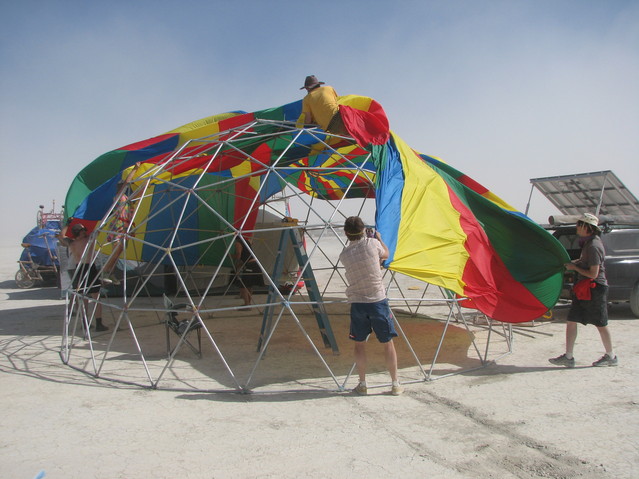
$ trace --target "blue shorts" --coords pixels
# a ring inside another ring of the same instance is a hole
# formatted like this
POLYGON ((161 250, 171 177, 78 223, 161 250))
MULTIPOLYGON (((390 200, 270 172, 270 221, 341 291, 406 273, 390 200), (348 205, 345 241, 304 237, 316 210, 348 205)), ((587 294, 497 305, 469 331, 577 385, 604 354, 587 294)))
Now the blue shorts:
POLYGON ((349 338, 359 342, 364 341, 373 330, 379 342, 385 343, 398 336, 394 327, 393 318, 387 299, 373 303, 351 303, 351 318, 349 338))

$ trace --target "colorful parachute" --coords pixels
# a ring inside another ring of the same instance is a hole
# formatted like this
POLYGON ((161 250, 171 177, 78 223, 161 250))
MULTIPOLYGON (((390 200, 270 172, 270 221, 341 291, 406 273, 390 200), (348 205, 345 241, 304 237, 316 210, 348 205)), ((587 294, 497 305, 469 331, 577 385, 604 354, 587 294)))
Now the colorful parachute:
POLYGON ((386 268, 438 285, 468 299, 467 304, 502 322, 523 322, 539 317, 556 303, 561 289, 564 262, 569 261, 566 251, 550 234, 477 183, 441 161, 414 151, 389 129, 383 108, 371 98, 352 95, 339 98, 344 124, 355 141, 300 126, 301 100, 281 107, 249 113, 235 112, 204 118, 151 139, 116 149, 97 158, 76 176, 66 197, 66 212, 90 229, 98 227, 113 207, 119 181, 126 177, 134 164, 141 163, 133 181, 142 194, 134 219, 136 241, 128 243, 127 258, 167 264, 168 258, 145 244, 166 245, 180 253, 172 258, 176 264, 220 264, 232 239, 232 228, 251 229, 255 224, 259 207, 287 187, 295 186, 300 192, 322 200, 339 200, 343 198, 376 198, 376 224, 391 252, 386 268), (178 205, 174 199, 186 192, 198 195, 199 206, 178 205), (225 248, 212 247, 205 240, 226 233, 230 234, 221 240, 225 248))
POLYGON ((467 305, 475 307, 490 317, 508 322, 523 322, 539 317, 556 304, 563 280, 563 263, 569 260, 566 250, 548 232, 474 181, 439 160, 412 151, 394 134, 387 144, 375 148, 378 161, 377 224, 392 254, 387 262, 389 268, 448 289, 468 298, 467 305))

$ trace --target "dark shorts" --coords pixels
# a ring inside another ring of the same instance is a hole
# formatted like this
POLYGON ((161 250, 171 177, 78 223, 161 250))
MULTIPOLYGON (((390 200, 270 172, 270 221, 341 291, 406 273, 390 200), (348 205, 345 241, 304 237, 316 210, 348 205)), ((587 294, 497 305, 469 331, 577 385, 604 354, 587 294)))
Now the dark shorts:
POLYGON ((99 279, 99 273, 95 265, 81 264, 76 268, 78 274, 76 275, 72 272, 69 273, 73 275, 73 288, 77 291, 79 286, 86 288, 85 291, 89 293, 99 293, 101 288, 101 283, 99 279), (89 268, 88 275, 88 280, 84 283, 83 278, 87 268, 89 268))
POLYGON ((596 283, 595 288, 591 289, 591 300, 579 300, 572 292, 572 303, 567 318, 568 321, 577 322, 585 325, 590 324, 600 327, 607 326, 608 322, 607 297, 608 286, 606 286, 596 283))
POLYGON ((397 336, 393 321, 393 317, 387 299, 373 303, 351 303, 351 318, 349 338, 359 342, 364 341, 373 330, 379 342, 385 343, 397 336))
POLYGON ((348 135, 348 131, 346 129, 340 112, 338 110, 333 116, 327 126, 326 130, 327 132, 339 135, 348 135))
POLYGON ((235 282, 236 286, 241 287, 250 288, 256 286, 264 286, 264 282, 261 270, 256 262, 252 261, 247 263, 239 274, 235 282))

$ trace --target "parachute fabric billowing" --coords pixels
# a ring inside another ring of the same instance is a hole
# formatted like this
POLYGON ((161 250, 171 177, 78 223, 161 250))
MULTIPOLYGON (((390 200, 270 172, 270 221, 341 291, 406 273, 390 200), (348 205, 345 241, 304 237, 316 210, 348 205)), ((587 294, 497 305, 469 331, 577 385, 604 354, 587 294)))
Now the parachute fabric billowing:
POLYGON ((541 227, 505 203, 485 188, 439 160, 415 152, 394 134, 387 144, 377 147, 374 155, 378 171, 376 223, 391 253, 386 263, 390 269, 443 287, 469 299, 465 304, 480 310, 492 318, 513 323, 527 321, 539 317, 554 306, 559 296, 563 278, 563 265, 569 258, 563 246, 541 227))
POLYGON ((172 245, 176 264, 218 264, 231 242, 233 228, 251 229, 255 224, 258 207, 288 184, 318 199, 338 200, 344 197, 376 197, 376 224, 391 252, 387 268, 445 288, 469 300, 467 304, 498 320, 509 322, 528 321, 538 317, 554 305, 559 296, 564 262, 568 260, 566 251, 550 234, 474 181, 439 160, 415 152, 390 130, 384 111, 374 99, 351 95, 339 99, 345 126, 356 142, 303 128, 283 131, 282 121, 300 125, 301 101, 254 113, 232 112, 201 119, 159 136, 106 153, 84 168, 73 181, 66 199, 66 212, 92 230, 112 209, 118 183, 136 162, 143 163, 133 183, 144 191, 134 219, 136 241, 129 241, 126 258, 166 264, 167 258, 144 246, 148 243, 172 245), (193 208, 185 213, 174 208, 176 195, 194 191, 209 207, 203 208, 194 201, 179 208, 193 208), (220 248, 204 240, 220 236, 220 248), (234 140, 231 148, 220 142, 234 140), (272 165, 280 166, 274 175, 272 165))

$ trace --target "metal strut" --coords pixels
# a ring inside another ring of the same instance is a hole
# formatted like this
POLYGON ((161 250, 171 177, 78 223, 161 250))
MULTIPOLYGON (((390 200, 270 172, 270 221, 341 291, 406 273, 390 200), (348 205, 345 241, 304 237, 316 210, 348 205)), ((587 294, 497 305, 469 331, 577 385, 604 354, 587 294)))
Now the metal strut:
MULTIPOLYGON (((318 287, 317 282, 304 247, 299 237, 297 229, 287 228, 281 232, 272 278, 276 281, 281 277, 289 243, 291 244, 299 265, 303 268, 302 279, 306 287, 310 303, 318 325, 325 347, 332 348, 334 354, 339 354, 339 349, 331 327, 329 319, 322 301, 322 297, 318 287)), ((270 332, 272 327, 275 302, 281 294, 270 284, 267 302, 268 306, 264 310, 262 325, 257 347, 257 351, 261 350, 262 344, 270 332)))

